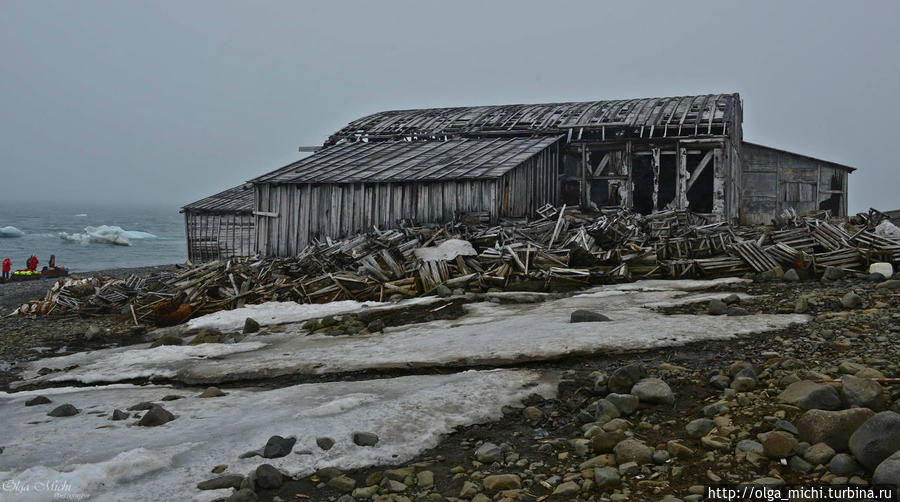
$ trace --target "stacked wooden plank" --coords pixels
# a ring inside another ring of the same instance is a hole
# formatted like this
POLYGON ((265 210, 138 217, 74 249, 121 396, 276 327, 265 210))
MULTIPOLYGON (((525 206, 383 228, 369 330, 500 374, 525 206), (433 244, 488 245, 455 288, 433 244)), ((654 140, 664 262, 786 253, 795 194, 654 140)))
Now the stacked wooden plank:
POLYGON ((403 299, 455 290, 484 291, 495 289, 565 290, 593 285, 650 278, 718 277, 768 272, 774 269, 836 267, 860 271, 872 260, 900 261, 900 240, 873 233, 873 219, 860 229, 849 229, 818 218, 797 216, 785 220, 783 228, 735 228, 686 211, 665 211, 646 216, 619 209, 586 214, 564 207, 542 207, 534 220, 502 221, 497 225, 461 221, 441 226, 406 226, 389 230, 377 230, 340 239, 325 238, 312 243, 294 257, 270 259, 252 257, 213 261, 197 266, 189 264, 176 272, 120 280, 96 278, 58 285, 42 300, 22 307, 21 314, 71 313, 92 314, 107 312, 131 314, 135 322, 173 323, 210 312, 272 301, 321 303, 339 300, 380 301, 403 299), (417 257, 417 249, 436 247, 452 239, 464 241, 468 251, 426 260, 417 257))

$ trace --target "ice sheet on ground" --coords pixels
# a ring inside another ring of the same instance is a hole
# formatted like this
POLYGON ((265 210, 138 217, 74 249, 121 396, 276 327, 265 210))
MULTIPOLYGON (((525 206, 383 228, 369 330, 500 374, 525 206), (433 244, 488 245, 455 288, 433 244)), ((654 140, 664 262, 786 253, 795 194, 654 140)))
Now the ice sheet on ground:
POLYGON ((414 250, 415 256, 423 261, 447 261, 455 259, 458 256, 475 256, 477 253, 469 241, 458 239, 449 239, 436 246, 419 248, 414 250))
MULTIPOLYGON (((165 361, 142 362, 144 355, 158 349, 131 348, 107 349, 84 354, 43 359, 29 364, 21 375, 28 383, 81 381, 94 382, 115 382, 141 375, 153 374, 191 384, 204 384, 295 375, 323 374, 375 370, 446 366, 505 365, 532 360, 548 360, 580 354, 657 348, 777 329, 809 320, 805 315, 751 315, 734 317, 684 314, 665 315, 652 308, 707 300, 727 296, 727 292, 693 292, 684 290, 701 288, 696 281, 689 283, 674 281, 667 290, 663 282, 654 282, 650 291, 626 290, 617 286, 597 288, 575 296, 540 303, 518 304, 498 304, 487 302, 465 305, 466 315, 457 319, 414 324, 386 329, 384 333, 352 336, 305 335, 298 325, 289 326, 285 333, 248 338, 265 347, 210 358, 179 361, 171 356, 186 347, 172 347, 165 361), (611 322, 570 324, 570 313, 577 309, 588 309, 606 314, 611 322), (75 364, 79 367, 40 376, 36 373, 43 366, 62 370, 75 364)), ((706 281, 706 287, 718 286, 722 282, 706 281)))
POLYGON ((339 315, 357 312, 371 308, 392 308, 438 301, 433 297, 423 297, 403 301, 395 304, 383 302, 359 302, 351 300, 338 301, 321 304, 301 304, 294 302, 268 302, 261 304, 248 305, 238 309, 223 311, 205 315, 188 321, 187 326, 192 329, 203 328, 214 328, 224 331, 233 331, 240 330, 243 326, 246 318, 250 317, 262 325, 269 325, 301 322, 307 320, 332 315, 339 315))
POLYGON ((148 239, 154 239, 158 237, 153 234, 141 231, 125 230, 117 226, 112 226, 102 225, 98 227, 89 226, 85 227, 83 233, 77 233, 69 234, 65 232, 60 232, 58 236, 62 239, 77 242, 84 244, 93 243, 127 246, 131 246, 131 240, 148 239))
POLYGON ((25 235, 25 233, 19 229, 13 226, 6 226, 4 227, 0 227, 0 238, 17 238, 21 237, 25 235))
MULTIPOLYGON (((3 453, 0 457, 0 481, 26 486, 46 479, 69 481, 72 493, 86 493, 90 500, 134 500, 136 492, 150 494, 156 500, 208 500, 229 495, 229 491, 199 492, 196 483, 217 476, 209 472, 215 465, 228 464, 227 473, 244 474, 267 462, 293 475, 306 475, 321 467, 356 468, 369 465, 400 463, 437 444, 439 437, 456 427, 500 418, 502 406, 517 405, 532 393, 552 397, 557 386, 554 378, 534 371, 494 370, 349 382, 306 384, 271 390, 228 389, 229 396, 205 399, 194 397, 201 389, 177 389, 161 386, 138 387, 123 385, 88 388, 64 388, 0 395, 0 423, 4 423, 3 453), (162 426, 151 428, 134 426, 136 419, 114 422, 93 412, 111 413, 143 401, 157 401, 172 393, 189 397, 160 403, 178 418, 162 426), (271 435, 298 437, 294 451, 307 451, 311 454, 291 454, 280 459, 238 458, 242 453, 262 448, 271 435), (46 412, 61 403, 69 403, 82 410, 79 415, 63 418, 47 418, 46 412), (375 447, 358 447, 351 440, 353 432, 373 432, 381 438, 375 447), (50 405, 26 407, 24 402, 38 393, 54 401, 50 405), (316 437, 331 437, 336 443, 327 453, 316 446, 316 437)), ((14 501, 54 500, 51 494, 29 494, 14 501)))

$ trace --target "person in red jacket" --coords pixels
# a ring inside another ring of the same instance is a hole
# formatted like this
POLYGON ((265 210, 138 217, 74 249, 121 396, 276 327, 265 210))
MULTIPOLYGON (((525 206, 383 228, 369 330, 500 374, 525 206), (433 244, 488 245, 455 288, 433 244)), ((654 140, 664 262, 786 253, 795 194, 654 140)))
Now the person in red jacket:
POLYGON ((2 280, 9 280, 10 273, 11 269, 11 261, 8 257, 3 260, 2 265, 2 280))
POLYGON ((35 271, 37 268, 39 261, 37 257, 33 254, 26 262, 28 270, 35 271))

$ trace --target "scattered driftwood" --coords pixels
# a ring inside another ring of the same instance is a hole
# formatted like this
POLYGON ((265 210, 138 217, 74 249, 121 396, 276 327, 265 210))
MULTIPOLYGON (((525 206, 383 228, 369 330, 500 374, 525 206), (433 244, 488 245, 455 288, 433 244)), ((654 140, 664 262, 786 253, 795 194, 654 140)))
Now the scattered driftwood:
POLYGON ((252 257, 216 261, 150 277, 69 279, 57 282, 44 299, 24 304, 17 312, 22 315, 123 313, 138 323, 175 324, 202 314, 271 301, 321 303, 339 300, 387 301, 441 293, 454 289, 483 291, 493 289, 561 290, 642 279, 710 278, 797 268, 815 271, 829 267, 860 271, 872 261, 900 261, 900 240, 876 234, 873 228, 884 219, 876 210, 860 216, 861 226, 831 224, 825 214, 801 216, 791 213, 780 220, 779 227, 738 228, 686 211, 664 211, 645 216, 625 210, 608 210, 588 215, 569 208, 546 206, 539 210, 537 219, 530 221, 503 221, 497 226, 484 225, 482 218, 471 218, 440 226, 410 226, 355 235, 341 240, 321 239, 293 257, 268 259, 252 257))

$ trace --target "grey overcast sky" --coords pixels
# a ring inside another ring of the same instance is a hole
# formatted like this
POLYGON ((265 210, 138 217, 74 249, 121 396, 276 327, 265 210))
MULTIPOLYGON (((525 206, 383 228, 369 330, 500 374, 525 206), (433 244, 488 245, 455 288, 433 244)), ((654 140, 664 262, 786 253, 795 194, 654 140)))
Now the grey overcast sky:
POLYGON ((859 167, 850 182, 850 211, 900 208, 896 139, 900 104, 900 5, 898 1, 659 2, 439 1, 320 2, 272 1, 0 1, 0 198, 182 205, 298 159, 297 146, 321 144, 326 136, 358 117, 384 109, 627 98, 738 91, 744 100, 744 139, 859 167), (38 191, 7 188, 52 179, 38 191))

